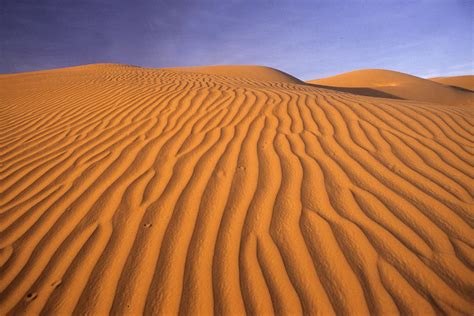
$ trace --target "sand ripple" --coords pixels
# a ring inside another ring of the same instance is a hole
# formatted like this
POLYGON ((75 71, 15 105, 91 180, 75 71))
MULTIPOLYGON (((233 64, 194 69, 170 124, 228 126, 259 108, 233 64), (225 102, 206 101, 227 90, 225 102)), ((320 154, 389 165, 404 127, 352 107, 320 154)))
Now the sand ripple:
POLYGON ((139 313, 182 314, 358 314, 474 314, 474 181, 474 116, 473 108, 365 97, 288 82, 268 82, 215 75, 111 66, 90 66, 0 77, 0 308, 1 314, 139 313))

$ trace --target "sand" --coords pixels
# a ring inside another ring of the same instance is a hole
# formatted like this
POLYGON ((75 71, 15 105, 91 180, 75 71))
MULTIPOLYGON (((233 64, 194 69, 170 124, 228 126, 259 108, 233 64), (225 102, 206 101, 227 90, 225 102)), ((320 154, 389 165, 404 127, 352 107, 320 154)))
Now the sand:
POLYGON ((303 82, 289 74, 273 68, 255 65, 225 65, 221 66, 200 66, 188 67, 166 68, 163 70, 180 71, 178 72, 195 73, 217 75, 235 78, 239 78, 241 81, 245 81, 246 79, 250 79, 262 81, 277 82, 282 82, 298 84, 302 84, 303 82))
POLYGON ((472 91, 474 92, 474 75, 464 75, 466 76, 462 76, 442 77, 430 78, 430 80, 447 85, 453 87, 462 89, 472 91))
MULTIPOLYGON (((377 69, 367 69, 354 71, 322 79, 307 81, 321 87, 325 86, 339 88, 343 91, 372 96, 414 100, 418 101, 443 104, 444 105, 467 105, 474 106, 474 94, 469 91, 431 80, 417 77, 403 73, 393 71, 377 69)), ((461 80, 464 82, 469 80, 461 80)))
POLYGON ((91 65, 64 69, 0 76, 0 314, 144 314, 316 314, 325 315, 410 314, 423 315, 474 314, 474 203, 474 109, 462 100, 444 104, 362 96, 295 82, 280 72, 273 78, 271 69, 260 69, 265 80, 253 78, 255 69, 219 69, 218 74, 189 70, 149 69, 116 65, 91 65))

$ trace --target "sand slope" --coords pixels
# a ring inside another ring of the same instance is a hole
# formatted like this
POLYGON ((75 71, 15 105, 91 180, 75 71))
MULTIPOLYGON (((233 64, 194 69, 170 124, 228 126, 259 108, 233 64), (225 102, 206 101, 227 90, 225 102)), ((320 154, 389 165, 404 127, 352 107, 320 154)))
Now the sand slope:
POLYGON ((394 97, 404 99, 428 102, 438 103, 446 105, 474 105, 474 93, 460 90, 460 89, 429 80, 394 71, 375 69, 367 69, 354 71, 326 78, 308 81, 308 83, 324 86, 344 88, 348 92, 358 93, 363 92, 360 94, 382 97, 394 97))
POLYGON ((250 79, 262 81, 291 83, 298 84, 302 84, 303 82, 296 78, 286 73, 276 69, 264 66, 250 65, 225 65, 221 66, 202 66, 186 67, 166 68, 163 70, 171 71, 175 71, 187 73, 197 73, 214 75, 218 75, 241 79, 241 81, 245 81, 245 79, 250 79))
POLYGON ((288 314, 355 315, 378 314, 473 314, 474 212, 474 117, 473 108, 365 97, 291 83, 109 65, 98 65, 42 72, 0 76, 0 165, 1 189, 0 224, 0 314, 140 313, 167 314, 288 314))
POLYGON ((464 76, 440 77, 434 78, 430 78, 431 81, 434 81, 448 86, 455 87, 472 91, 474 92, 474 75, 466 75, 464 76))

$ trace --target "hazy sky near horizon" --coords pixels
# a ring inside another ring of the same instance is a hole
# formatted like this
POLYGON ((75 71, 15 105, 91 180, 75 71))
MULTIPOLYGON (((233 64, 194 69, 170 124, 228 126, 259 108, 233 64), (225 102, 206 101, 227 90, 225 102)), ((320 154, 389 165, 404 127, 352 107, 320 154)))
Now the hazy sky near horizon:
POLYGON ((306 80, 328 76, 357 69, 372 68, 390 69, 425 77, 474 74, 474 0, 360 0, 266 1, 222 0, 218 1, 106 0, 0 0, 0 73, 6 73, 54 68, 93 63, 121 63, 149 67, 167 67, 222 64, 256 64, 274 67, 306 80))

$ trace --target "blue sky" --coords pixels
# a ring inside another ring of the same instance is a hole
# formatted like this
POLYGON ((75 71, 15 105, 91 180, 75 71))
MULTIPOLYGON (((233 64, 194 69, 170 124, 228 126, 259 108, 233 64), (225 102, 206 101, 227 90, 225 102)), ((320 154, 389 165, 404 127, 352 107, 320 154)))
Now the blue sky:
POLYGON ((306 80, 328 76, 357 69, 372 68, 391 69, 424 77, 474 74, 474 1, 470 0, 312 0, 265 1, 223 0, 218 1, 108 0, 0 0, 0 73, 39 70, 83 64, 108 62, 130 64, 148 67, 166 67, 221 64, 258 64, 274 67, 306 80))

